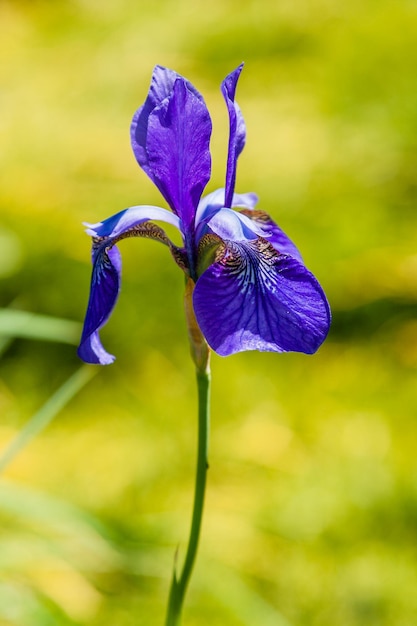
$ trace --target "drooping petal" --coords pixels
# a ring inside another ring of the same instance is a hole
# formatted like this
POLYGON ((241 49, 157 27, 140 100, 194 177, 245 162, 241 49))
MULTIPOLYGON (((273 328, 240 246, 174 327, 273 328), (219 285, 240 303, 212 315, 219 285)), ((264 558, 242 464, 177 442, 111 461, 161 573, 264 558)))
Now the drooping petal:
POLYGON ((120 289, 121 258, 118 249, 114 247, 108 249, 105 242, 93 246, 93 268, 89 300, 80 345, 78 349, 78 356, 87 363, 104 364, 109 364, 113 362, 115 357, 105 351, 101 343, 98 331, 108 320, 116 302, 120 289))
POLYGON ((211 133, 211 120, 206 106, 202 97, 189 82, 179 75, 159 66, 154 72, 150 93, 143 107, 137 111, 132 121, 131 132, 132 147, 139 164, 156 185, 174 212, 182 221, 184 231, 188 231, 194 219, 196 209, 203 191, 210 177, 211 163, 209 144, 211 133))
POLYGON ((247 350, 273 351, 277 352, 292 351, 314 353, 325 339, 330 325, 330 310, 324 293, 318 282, 302 263, 290 256, 278 254, 264 238, 246 242, 226 242, 216 255, 216 260, 201 276, 196 283, 193 300, 197 321, 210 346, 218 353, 223 356, 247 350))
POLYGON ((231 208, 236 179, 236 174, 237 160, 244 147, 246 138, 246 129, 244 120, 242 114, 238 105, 235 101, 235 95, 237 83, 241 72, 243 68, 243 62, 223 80, 221 90, 226 103, 229 115, 229 128, 230 126, 226 178, 226 191, 225 206, 231 208))
POLYGON ((135 206, 125 209, 101 222, 94 224, 84 224, 88 227, 87 234, 95 237, 116 237, 149 220, 162 221, 170 224, 180 230, 180 222, 178 217, 165 209, 150 205, 135 206))
POLYGON ((249 210, 243 209, 240 213, 250 219, 255 224, 262 228, 262 229, 265 234, 263 236, 268 239, 268 242, 272 244, 276 251, 282 254, 289 254, 301 262, 303 261, 301 254, 296 246, 292 241, 279 227, 271 218, 268 214, 260 210, 249 210))
POLYGON ((110 364, 115 358, 106 352, 101 344, 98 332, 107 321, 115 305, 120 290, 121 268, 121 258, 116 244, 123 239, 134 237, 140 237, 156 240, 168 246, 174 259, 184 272, 188 274, 187 260, 184 250, 174 245, 161 227, 150 220, 164 221, 179 228, 179 218, 170 212, 161 208, 152 206, 136 206, 125 210, 97 224, 89 224, 88 232, 93 238, 92 261, 93 265, 90 294, 81 341, 78 351, 79 356, 85 361, 91 363, 110 364))

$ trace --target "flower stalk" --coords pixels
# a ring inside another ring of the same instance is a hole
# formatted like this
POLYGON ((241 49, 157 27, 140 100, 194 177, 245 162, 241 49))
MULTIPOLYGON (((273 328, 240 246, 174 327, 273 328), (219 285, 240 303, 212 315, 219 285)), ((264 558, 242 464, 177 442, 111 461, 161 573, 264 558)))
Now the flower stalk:
POLYGON ((166 621, 166 626, 180 626, 182 610, 185 596, 196 558, 202 522, 208 465, 209 426, 210 420, 210 385, 209 348, 196 322, 192 306, 192 299, 193 281, 189 278, 186 283, 185 304, 186 314, 192 357, 196 366, 196 374, 198 394, 198 440, 194 500, 190 534, 184 563, 181 573, 178 578, 175 562, 169 597, 166 621))
POLYGON ((209 365, 210 349, 198 325, 195 315, 192 298, 195 284, 191 278, 187 278, 186 282, 184 303, 185 305, 185 314, 190 345, 191 356, 195 364, 197 373, 209 373, 209 365))

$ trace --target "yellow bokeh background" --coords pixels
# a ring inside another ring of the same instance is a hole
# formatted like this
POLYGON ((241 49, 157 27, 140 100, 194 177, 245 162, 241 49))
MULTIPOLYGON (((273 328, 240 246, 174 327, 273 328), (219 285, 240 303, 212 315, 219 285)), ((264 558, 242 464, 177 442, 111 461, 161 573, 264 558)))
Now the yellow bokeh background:
MULTIPOLYGON (((0 315, 0 445, 3 450, 80 365, 72 342, 52 329, 55 317, 82 324, 90 281, 90 245, 80 223, 98 221, 134 204, 165 204, 135 161, 129 143, 130 118, 146 96, 153 65, 167 65, 188 78, 204 96, 213 120, 213 174, 207 192, 224 183, 228 122, 219 87, 223 77, 242 61, 246 64, 236 94, 248 127, 247 144, 238 164, 237 192, 256 191, 260 204, 295 242, 328 295, 334 318, 329 338, 316 355, 243 353, 225 359, 212 355, 213 384, 209 482, 200 550, 184 613, 184 626, 408 626, 417 620, 417 426, 417 87, 417 3, 413 0, 295 0, 136 1, 132 0, 0 0, 0 308, 50 317, 50 336, 37 336, 32 324, 13 333, 0 315)), ((164 247, 146 240, 130 240, 120 245, 123 256, 123 289, 115 313, 101 335, 108 350, 118 356, 114 365, 99 370, 30 444, 22 448, 0 477, 0 624, 6 626, 135 626, 162 624, 176 549, 181 562, 189 529, 196 445, 196 391, 183 313, 183 277, 164 247)))

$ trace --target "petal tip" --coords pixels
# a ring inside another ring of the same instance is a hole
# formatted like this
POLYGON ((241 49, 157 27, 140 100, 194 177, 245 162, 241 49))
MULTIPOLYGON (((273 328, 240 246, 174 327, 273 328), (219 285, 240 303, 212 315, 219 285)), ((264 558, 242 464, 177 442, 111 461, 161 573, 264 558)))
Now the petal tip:
POLYGON ((86 363, 98 365, 111 365, 115 360, 115 356, 105 351, 98 337, 98 333, 94 333, 80 344, 77 350, 77 354, 80 359, 86 363))

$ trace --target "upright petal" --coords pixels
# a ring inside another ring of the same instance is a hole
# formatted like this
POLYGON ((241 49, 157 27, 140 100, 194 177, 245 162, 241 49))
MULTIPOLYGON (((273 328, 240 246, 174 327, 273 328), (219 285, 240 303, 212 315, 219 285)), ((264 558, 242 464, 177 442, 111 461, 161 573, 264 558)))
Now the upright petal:
POLYGON ((229 138, 226 177, 226 188, 225 207, 232 207, 232 201, 236 179, 236 174, 237 160, 244 147, 246 138, 246 129, 244 120, 242 114, 238 105, 235 101, 235 95, 237 83, 241 72, 243 68, 243 63, 232 72, 225 78, 221 86, 221 90, 228 108, 230 129, 229 138))
POLYGON ((189 82, 179 75, 164 68, 157 67, 154 71, 150 92, 144 105, 136 113, 131 124, 131 133, 132 147, 139 164, 156 185, 174 212, 182 221, 184 231, 188 230, 193 222, 199 200, 210 177, 211 163, 209 144, 211 133, 211 120, 206 106, 202 97, 189 82))
POLYGON ((315 277, 298 261, 290 256, 278 254, 265 239, 259 238, 253 241, 225 243, 218 251, 216 260, 201 276, 196 283, 193 300, 197 321, 210 346, 218 353, 223 356, 247 350, 274 351, 278 352, 291 351, 314 353, 325 339, 330 325, 330 310, 325 296, 315 277))
POLYGON ((120 289, 121 258, 118 249, 114 247, 108 249, 105 242, 93 245, 93 268, 89 300, 80 345, 78 349, 78 355, 84 362, 99 364, 109 364, 113 362, 115 357, 105 351, 101 343, 98 331, 108 320, 116 302, 120 289))
POLYGON ((131 128, 131 141, 134 154, 139 164, 152 179, 151 173, 148 170, 148 158, 146 150, 148 121, 149 116, 153 110, 161 104, 163 100, 171 95, 175 83, 177 79, 181 79, 185 81, 188 89, 204 104, 203 98, 190 82, 185 80, 176 72, 167 68, 157 65, 153 71, 151 82, 147 98, 143 105, 137 110, 133 118, 131 128))
POLYGON ((155 66, 152 76, 149 90, 147 98, 142 106, 135 112, 130 129, 131 137, 131 143, 134 154, 139 164, 146 173, 152 178, 149 168, 146 147, 148 120, 150 113, 166 98, 170 95, 175 81, 179 77, 176 72, 160 66, 155 66))

